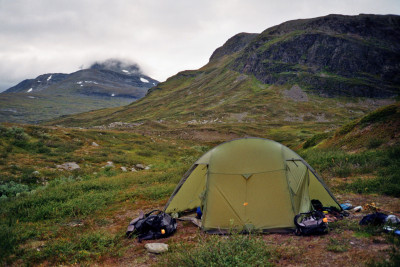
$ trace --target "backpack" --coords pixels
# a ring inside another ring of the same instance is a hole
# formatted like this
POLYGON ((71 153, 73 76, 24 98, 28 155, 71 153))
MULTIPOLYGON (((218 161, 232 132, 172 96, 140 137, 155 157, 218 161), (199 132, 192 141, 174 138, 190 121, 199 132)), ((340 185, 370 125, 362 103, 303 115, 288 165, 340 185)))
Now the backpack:
POLYGON ((170 216, 170 215, 158 210, 154 210, 146 214, 141 211, 139 216, 130 222, 126 233, 126 237, 131 238, 133 234, 138 234, 139 243, 143 240, 156 239, 163 238, 167 237, 171 235, 175 232, 177 227, 177 223, 175 219, 170 216), (157 211, 159 214, 151 214, 157 211))
POLYGON ((328 228, 327 223, 323 220, 325 217, 323 213, 319 211, 310 211, 312 212, 305 213, 301 213, 295 216, 294 219, 294 223, 296 226, 295 234, 298 235, 303 235, 324 234, 328 232, 328 228))

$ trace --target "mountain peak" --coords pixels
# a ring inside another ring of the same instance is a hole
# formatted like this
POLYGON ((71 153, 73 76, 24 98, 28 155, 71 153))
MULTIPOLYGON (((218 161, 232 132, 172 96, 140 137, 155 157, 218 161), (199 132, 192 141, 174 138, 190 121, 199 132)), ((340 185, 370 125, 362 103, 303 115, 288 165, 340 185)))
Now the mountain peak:
POLYGON ((89 69, 102 70, 108 70, 125 74, 126 75, 138 75, 143 74, 143 73, 138 64, 119 60, 117 59, 107 59, 107 60, 100 62, 96 62, 92 64, 89 68, 89 69))

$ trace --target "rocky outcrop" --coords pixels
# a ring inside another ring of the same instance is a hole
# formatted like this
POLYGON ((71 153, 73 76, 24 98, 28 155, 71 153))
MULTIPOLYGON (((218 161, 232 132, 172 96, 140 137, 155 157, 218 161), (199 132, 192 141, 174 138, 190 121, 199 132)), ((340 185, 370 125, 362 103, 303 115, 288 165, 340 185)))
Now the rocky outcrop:
POLYGON ((210 61, 212 61, 222 57, 226 55, 229 55, 239 51, 246 47, 252 40, 258 36, 258 34, 252 33, 240 33, 232 37, 222 46, 216 49, 210 58, 210 61))
POLYGON ((383 16, 369 15, 353 16, 329 15, 329 16, 305 20, 290 21, 266 30, 250 43, 236 59, 232 69, 247 74, 251 74, 264 83, 269 84, 297 83, 304 86, 318 94, 325 96, 335 96, 340 95, 374 97, 386 97, 396 95, 400 92, 400 23, 400 16, 391 15, 383 16))

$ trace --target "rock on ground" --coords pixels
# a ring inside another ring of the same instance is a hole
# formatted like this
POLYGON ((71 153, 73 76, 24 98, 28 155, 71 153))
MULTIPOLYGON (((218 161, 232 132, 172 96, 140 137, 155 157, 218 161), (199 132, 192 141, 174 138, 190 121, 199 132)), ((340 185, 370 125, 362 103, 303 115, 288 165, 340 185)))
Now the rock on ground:
POLYGON ((80 169, 80 166, 75 162, 69 162, 59 165, 55 166, 58 168, 56 169, 62 169, 70 171, 78 169, 80 169))
POLYGON ((146 169, 144 168, 147 167, 142 164, 136 164, 135 167, 140 170, 146 169))
POLYGON ((104 166, 107 167, 115 167, 114 163, 111 161, 107 161, 106 165, 104 166))
POLYGON ((148 252, 158 254, 168 251, 168 245, 163 243, 149 243, 145 245, 145 249, 146 248, 148 252))

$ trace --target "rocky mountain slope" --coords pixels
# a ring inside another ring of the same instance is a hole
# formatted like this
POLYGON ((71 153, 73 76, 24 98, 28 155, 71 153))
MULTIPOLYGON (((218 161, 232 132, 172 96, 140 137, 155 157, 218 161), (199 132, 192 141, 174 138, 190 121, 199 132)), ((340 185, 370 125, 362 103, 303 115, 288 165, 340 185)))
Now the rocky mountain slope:
POLYGON ((33 123, 63 115, 96 109, 119 106, 128 104, 141 98, 147 93, 148 89, 158 84, 159 82, 142 73, 137 65, 128 65, 116 60, 108 60, 108 61, 93 64, 90 68, 81 70, 70 74, 51 73, 41 75, 34 79, 25 80, 13 87, 0 94, 0 121, 15 122, 24 122, 33 123))
POLYGON ((400 16, 394 16, 362 15, 354 16, 329 15, 329 16, 305 20, 290 21, 268 29, 263 32, 254 40, 246 46, 242 54, 236 58, 232 68, 240 72, 253 75, 259 80, 267 84, 298 83, 318 94, 327 96, 386 97, 399 94, 400 74, 400 16))
POLYGON ((138 130, 149 124, 159 132, 179 129, 187 131, 189 136, 193 135, 193 129, 234 133, 246 131, 250 134, 252 128, 261 129, 267 135, 277 129, 290 127, 296 130, 294 135, 286 138, 297 138, 303 134, 307 135, 316 131, 329 131, 364 115, 380 106, 394 103, 399 92, 400 56, 400 17, 393 15, 382 16, 372 15, 347 16, 337 15, 330 15, 325 17, 302 20, 290 21, 266 30, 260 34, 241 33, 231 38, 213 53, 208 64, 197 70, 183 71, 150 89, 146 97, 127 106, 91 112, 74 116, 64 117, 50 123, 71 126, 98 126, 105 127, 116 122, 125 123, 120 125, 138 130))

